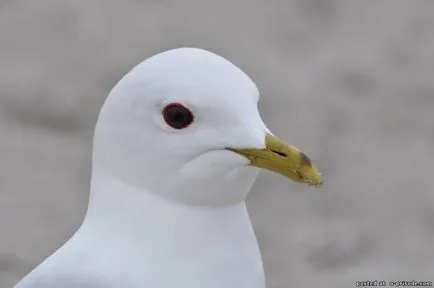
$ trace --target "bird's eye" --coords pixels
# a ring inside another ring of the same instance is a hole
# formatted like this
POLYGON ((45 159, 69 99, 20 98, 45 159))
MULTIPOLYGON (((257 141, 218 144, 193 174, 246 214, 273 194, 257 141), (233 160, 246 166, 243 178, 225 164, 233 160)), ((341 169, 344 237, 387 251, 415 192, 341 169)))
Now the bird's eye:
POLYGON ((162 112, 165 122, 171 127, 175 129, 183 129, 190 125, 193 121, 194 117, 191 111, 187 108, 181 104, 177 103, 171 103, 164 107, 163 112, 162 112))

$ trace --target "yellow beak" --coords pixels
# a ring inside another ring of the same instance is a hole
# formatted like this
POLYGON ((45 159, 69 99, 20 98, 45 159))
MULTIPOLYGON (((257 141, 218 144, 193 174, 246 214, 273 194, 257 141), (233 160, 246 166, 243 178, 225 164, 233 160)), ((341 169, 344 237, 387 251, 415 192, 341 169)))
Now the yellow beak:
POLYGON ((319 187, 323 185, 321 178, 321 174, 312 162, 305 154, 295 147, 286 143, 274 136, 266 133, 265 143, 266 145, 265 149, 250 149, 252 148, 240 149, 228 148, 228 149, 249 159, 252 166, 269 170, 287 177, 298 183, 304 183, 310 186, 319 187))

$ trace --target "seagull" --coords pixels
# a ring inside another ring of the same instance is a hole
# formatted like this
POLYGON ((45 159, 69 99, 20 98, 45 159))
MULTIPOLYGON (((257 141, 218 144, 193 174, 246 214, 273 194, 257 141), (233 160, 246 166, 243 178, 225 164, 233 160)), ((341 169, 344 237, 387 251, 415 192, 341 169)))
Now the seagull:
POLYGON ((266 284, 260 252, 245 203, 245 199, 261 169, 266 169, 287 177, 294 181, 316 187, 322 186, 321 174, 305 153, 274 136, 264 123, 258 111, 259 92, 253 81, 239 68, 226 59, 211 52, 196 48, 178 48, 157 54, 140 63, 124 76, 110 92, 100 112, 94 132, 89 205, 85 218, 79 229, 66 243, 19 282, 14 288, 265 288, 266 284))

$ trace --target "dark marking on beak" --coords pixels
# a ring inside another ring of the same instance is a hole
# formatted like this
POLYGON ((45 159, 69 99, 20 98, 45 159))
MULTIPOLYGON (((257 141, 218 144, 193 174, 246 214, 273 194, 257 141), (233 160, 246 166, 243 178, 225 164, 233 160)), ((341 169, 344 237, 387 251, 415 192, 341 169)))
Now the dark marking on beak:
POLYGON ((302 152, 300 152, 301 158, 301 160, 302 164, 310 167, 312 166, 312 163, 310 159, 302 152))

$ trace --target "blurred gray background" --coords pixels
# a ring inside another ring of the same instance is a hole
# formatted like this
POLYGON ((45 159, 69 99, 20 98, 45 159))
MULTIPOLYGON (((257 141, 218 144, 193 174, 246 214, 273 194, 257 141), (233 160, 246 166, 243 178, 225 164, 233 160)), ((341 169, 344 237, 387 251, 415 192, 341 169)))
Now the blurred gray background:
POLYGON ((322 190, 310 189, 268 172, 262 172, 248 200, 249 208, 262 251, 268 284, 270 288, 305 287, 354 287, 357 280, 434 280, 434 198, 432 162, 434 158, 434 0, 358 0, 225 1, 51 0, 0 0, 0 288, 10 287, 69 238, 81 223, 87 206, 93 128, 100 108, 111 87, 134 65, 157 52, 181 46, 193 46, 208 49, 229 59, 250 75, 262 92, 261 112, 265 121, 275 134, 301 148, 316 161, 325 178, 325 186, 322 190))

